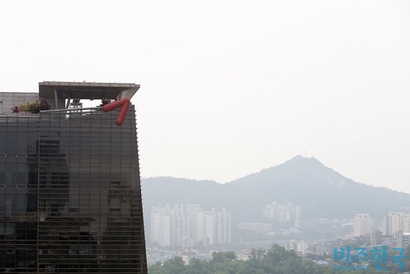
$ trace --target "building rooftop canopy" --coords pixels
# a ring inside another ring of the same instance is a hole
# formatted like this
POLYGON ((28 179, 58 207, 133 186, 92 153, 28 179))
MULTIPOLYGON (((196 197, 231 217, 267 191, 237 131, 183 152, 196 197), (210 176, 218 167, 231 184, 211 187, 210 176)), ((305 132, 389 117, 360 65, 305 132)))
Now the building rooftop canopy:
POLYGON ((43 98, 74 99, 87 99, 91 100, 96 99, 113 99, 130 98, 137 92, 140 87, 140 85, 132 83, 109 83, 87 82, 65 82, 45 81, 39 83, 39 97, 43 98))

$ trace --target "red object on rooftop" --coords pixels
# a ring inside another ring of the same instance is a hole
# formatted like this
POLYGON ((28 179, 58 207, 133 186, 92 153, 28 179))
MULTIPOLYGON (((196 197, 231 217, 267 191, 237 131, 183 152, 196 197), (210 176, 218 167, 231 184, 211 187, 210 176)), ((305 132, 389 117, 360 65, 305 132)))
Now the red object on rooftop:
POLYGON ((103 107, 103 111, 106 112, 113 110, 119 107, 121 107, 120 113, 119 114, 116 120, 116 123, 119 127, 124 122, 127 111, 130 105, 130 99, 128 98, 123 98, 112 103, 104 105, 103 107))
POLYGON ((121 108, 120 112, 116 120, 116 123, 119 127, 124 122, 126 114, 127 114, 127 111, 130 105, 130 101, 129 99, 126 101, 125 102, 121 108))

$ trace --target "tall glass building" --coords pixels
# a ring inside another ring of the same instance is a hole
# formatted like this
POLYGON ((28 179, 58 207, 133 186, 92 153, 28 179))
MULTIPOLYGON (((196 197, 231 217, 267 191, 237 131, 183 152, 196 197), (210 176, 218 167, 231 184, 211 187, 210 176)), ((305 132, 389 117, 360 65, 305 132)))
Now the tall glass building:
POLYGON ((140 87, 132 84, 69 82, 42 82, 39 86, 39 93, 0 93, 0 272, 11 273, 23 273, 27 272, 42 273, 147 273, 137 138, 135 109, 132 104, 126 113, 124 121, 120 127, 115 123, 122 107, 104 113, 103 107, 85 108, 81 103, 86 100, 102 100, 103 104, 125 98, 131 98, 140 87))

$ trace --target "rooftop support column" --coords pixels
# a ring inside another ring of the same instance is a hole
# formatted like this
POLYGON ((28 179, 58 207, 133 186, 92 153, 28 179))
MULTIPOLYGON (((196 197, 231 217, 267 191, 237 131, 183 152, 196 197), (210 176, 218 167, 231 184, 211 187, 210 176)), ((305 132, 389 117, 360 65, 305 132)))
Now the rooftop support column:
POLYGON ((67 102, 65 108, 68 109, 70 104, 71 98, 70 96, 67 100, 67 102))
POLYGON ((54 89, 55 103, 55 108, 58 109, 59 109, 58 104, 58 100, 57 91, 58 90, 54 89))

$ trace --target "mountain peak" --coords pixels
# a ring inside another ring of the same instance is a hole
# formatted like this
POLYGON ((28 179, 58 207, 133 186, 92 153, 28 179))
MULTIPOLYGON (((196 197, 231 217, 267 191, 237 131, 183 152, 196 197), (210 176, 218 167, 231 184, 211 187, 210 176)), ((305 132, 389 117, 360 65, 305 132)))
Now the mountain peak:
POLYGON ((323 166, 324 166, 321 162, 314 157, 306 157, 301 155, 297 155, 295 156, 289 160, 284 163, 286 163, 290 162, 299 163, 309 163, 313 164, 314 163, 319 164, 323 166))
POLYGON ((335 185, 340 187, 351 180, 344 177, 335 171, 327 167, 314 157, 305 157, 298 155, 285 162, 276 166, 264 169, 259 172, 240 178, 231 182, 231 183, 244 185, 249 184, 271 184, 280 181, 292 181, 305 184, 320 185, 335 185))
POLYGON ((315 158, 313 157, 307 158, 309 157, 304 157, 300 155, 298 155, 282 164, 276 166, 273 168, 283 166, 288 166, 294 169, 304 169, 309 168, 309 169, 313 168, 318 169, 331 169, 325 166, 325 165, 315 158))
POLYGON ((382 188, 377 188, 352 181, 326 166, 314 157, 309 158, 298 155, 283 163, 225 184, 219 184, 215 182, 203 181, 195 183, 191 180, 172 178, 150 178, 143 180, 144 202, 146 208, 160 204, 200 203, 204 208, 227 208, 232 211, 232 215, 244 222, 255 222, 255 216, 259 216, 261 211, 266 205, 276 201, 280 203, 291 203, 301 207, 303 219, 316 218, 351 218, 358 212, 366 212, 378 218, 390 211, 398 211, 402 207, 408 206, 410 195, 396 192, 382 188))

